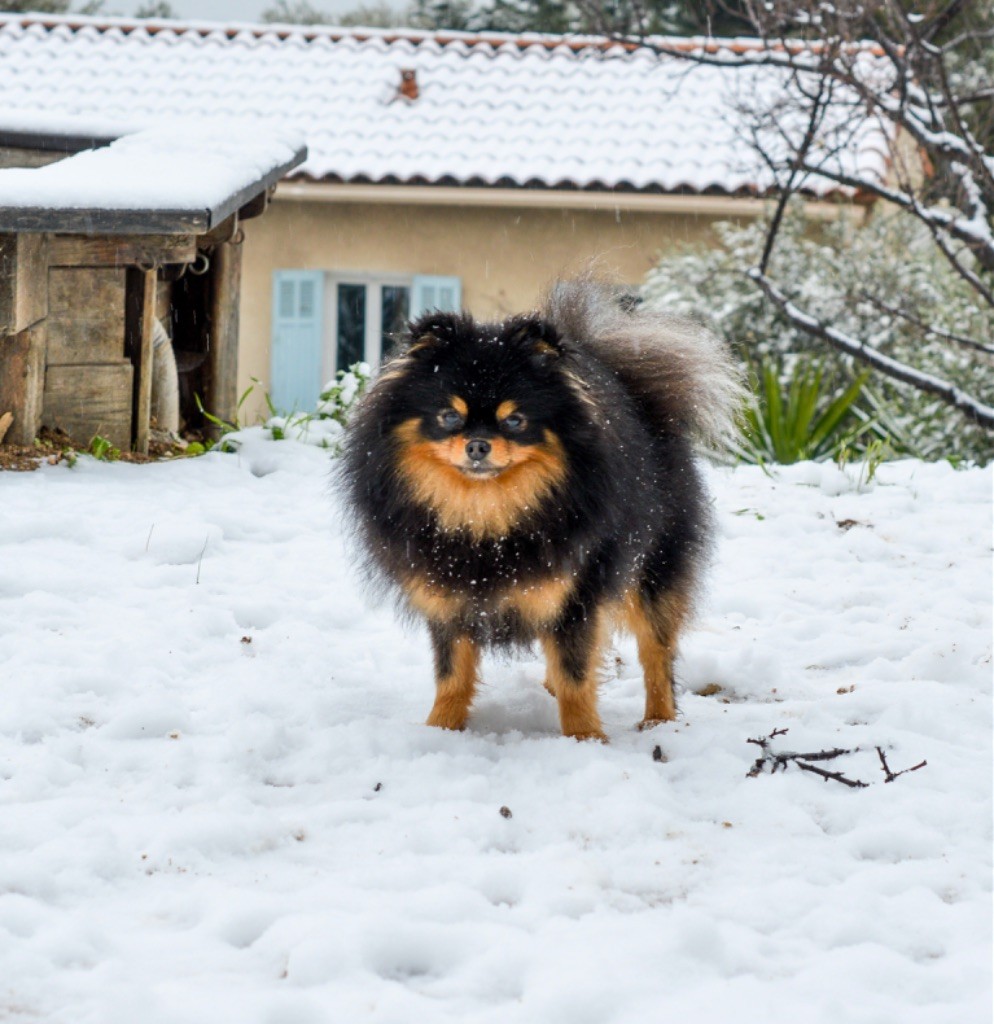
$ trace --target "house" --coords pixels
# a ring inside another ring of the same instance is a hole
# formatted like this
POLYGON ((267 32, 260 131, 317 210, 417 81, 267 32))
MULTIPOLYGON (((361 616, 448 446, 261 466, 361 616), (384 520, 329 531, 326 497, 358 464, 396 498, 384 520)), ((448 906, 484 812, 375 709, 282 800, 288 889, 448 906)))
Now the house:
MULTIPOLYGON (((0 15, 0 131, 22 160, 39 159, 22 134, 55 117, 78 134, 114 134, 195 117, 251 124, 256 131, 293 126, 305 137, 309 156, 278 185, 269 215, 247 224, 238 372, 240 390, 256 377, 282 409, 312 407, 323 382, 360 357, 376 363, 405 319, 425 308, 466 308, 481 318, 532 308, 550 279, 594 262, 605 274, 637 284, 662 250, 705 238, 715 220, 753 217, 762 210, 771 178, 751 151, 735 108, 739 99, 771 86, 771 69, 728 71, 591 39, 114 19, 0 15)), ((807 189, 812 216, 833 216, 843 195, 829 182, 812 180, 807 189)), ((881 161, 869 141, 862 140, 857 158, 881 161)), ((251 396, 248 417, 262 410, 262 395, 251 396)), ((711 46, 741 49, 754 43, 711 41, 711 46)))

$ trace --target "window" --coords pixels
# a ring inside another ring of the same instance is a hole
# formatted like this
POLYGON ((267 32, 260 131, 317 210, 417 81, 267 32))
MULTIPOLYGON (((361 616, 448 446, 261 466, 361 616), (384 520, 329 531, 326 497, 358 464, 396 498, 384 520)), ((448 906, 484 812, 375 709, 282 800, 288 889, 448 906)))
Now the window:
POLYGON ((409 320, 431 309, 458 311, 461 307, 461 280, 456 277, 387 275, 337 272, 283 270, 274 272, 271 395, 272 403, 283 412, 313 409, 323 384, 334 378, 336 372, 362 360, 376 367, 390 351, 409 320))
POLYGON ((331 379, 337 371, 363 360, 376 367, 388 355, 403 331, 408 320, 430 309, 453 311, 461 309, 461 282, 457 277, 356 275, 330 271, 325 277, 325 306, 331 313, 325 326, 326 338, 324 367, 326 379, 331 379))

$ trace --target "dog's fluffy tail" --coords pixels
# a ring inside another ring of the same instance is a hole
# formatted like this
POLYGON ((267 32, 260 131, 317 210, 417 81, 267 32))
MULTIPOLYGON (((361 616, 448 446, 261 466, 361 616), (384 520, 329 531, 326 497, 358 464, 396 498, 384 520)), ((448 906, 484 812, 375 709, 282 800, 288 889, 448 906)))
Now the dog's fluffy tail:
POLYGON ((736 413, 744 394, 740 375, 724 342, 699 322, 645 308, 632 295, 590 277, 557 282, 550 291, 542 312, 566 342, 588 352, 613 371, 643 409, 656 430, 664 433, 687 432, 704 444, 720 448, 732 436, 736 413))

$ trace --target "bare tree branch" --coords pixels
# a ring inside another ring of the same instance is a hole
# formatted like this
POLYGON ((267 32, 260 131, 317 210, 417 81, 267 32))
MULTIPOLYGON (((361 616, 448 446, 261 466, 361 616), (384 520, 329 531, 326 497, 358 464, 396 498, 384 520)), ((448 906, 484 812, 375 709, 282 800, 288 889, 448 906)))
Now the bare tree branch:
POLYGON ((827 342, 839 350, 871 366, 887 376, 933 395, 962 412, 971 420, 988 428, 994 428, 994 407, 984 404, 948 382, 902 363, 820 321, 798 309, 776 285, 755 268, 747 274, 793 324, 805 332, 827 342))
POLYGON ((759 266, 760 272, 765 273, 770 259, 786 208, 799 183, 799 173, 804 164, 822 120, 822 115, 831 96, 831 85, 829 80, 823 77, 818 80, 818 92, 812 103, 806 129, 791 165, 787 181, 780 188, 778 201, 771 220, 759 266), (824 96, 827 89, 828 96, 824 96))
MULTIPOLYGON (((776 202, 758 265, 747 275, 794 326, 900 382, 935 396, 985 428, 994 428, 994 408, 946 380, 901 362, 795 306, 769 274, 789 199, 803 191, 824 192, 827 182, 856 197, 878 200, 924 225, 936 249, 980 303, 994 309, 994 157, 980 141, 994 135, 994 83, 984 78, 983 48, 994 35, 994 23, 970 0, 930 0, 913 6, 898 0, 743 0, 734 11, 747 17, 758 43, 708 39, 692 42, 617 34, 610 38, 631 49, 641 48, 685 62, 730 70, 768 68, 783 79, 777 97, 769 102, 760 88, 744 117, 750 143, 769 173, 776 202), (871 148, 874 123, 887 150, 886 171, 877 160, 862 160, 871 148)), ((989 356, 994 346, 933 325, 891 306, 887 311, 915 325, 927 337, 989 356)), ((611 0, 576 0, 584 10, 611 11, 611 0)), ((728 0, 711 0, 718 9, 731 10, 728 0)))
POLYGON ((919 318, 906 311, 887 303, 863 290, 861 297, 878 309, 900 319, 904 320, 928 334, 990 355, 994 355, 994 346, 988 345, 966 336, 947 331, 926 323, 919 318))
POLYGON ((916 196, 904 191, 892 189, 874 182, 825 167, 821 164, 804 166, 809 173, 817 174, 844 185, 859 189, 902 208, 929 227, 938 246, 956 270, 978 293, 988 304, 994 306, 994 289, 989 288, 981 278, 960 262, 951 248, 944 244, 937 232, 944 231, 964 244, 985 268, 990 264, 990 269, 994 270, 994 238, 984 236, 983 231, 970 223, 954 217, 945 210, 923 206, 916 196))

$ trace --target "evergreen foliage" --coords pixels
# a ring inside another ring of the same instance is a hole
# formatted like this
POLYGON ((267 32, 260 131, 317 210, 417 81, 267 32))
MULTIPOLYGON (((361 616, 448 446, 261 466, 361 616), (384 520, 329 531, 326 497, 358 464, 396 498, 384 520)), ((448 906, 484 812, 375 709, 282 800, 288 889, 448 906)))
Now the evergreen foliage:
MULTIPOLYGON (((949 338, 994 339, 994 313, 979 303, 975 292, 941 259, 925 227, 901 215, 879 215, 858 229, 845 219, 813 233, 799 212, 792 211, 783 225, 770 272, 791 283, 793 302, 810 314, 914 368, 938 374, 989 402, 994 401, 994 341, 988 351, 979 351, 949 338)), ((759 261, 768 224, 756 222, 745 225, 726 223, 714 226, 721 246, 694 246, 662 259, 643 286, 646 301, 672 311, 708 319, 727 338, 768 393, 768 367, 774 367, 786 395, 799 372, 797 363, 817 358, 822 390, 845 390, 865 369, 802 331, 756 289, 743 271, 759 261)), ((893 453, 985 463, 994 458, 994 435, 964 420, 935 397, 874 373, 863 387, 858 407, 875 423, 874 435, 885 437, 893 453)))
POLYGON ((745 8, 739 0, 719 4, 714 0, 564 0, 486 0, 482 3, 471 0, 413 0, 404 8, 382 0, 360 4, 341 15, 325 15, 305 0, 278 0, 263 15, 263 21, 313 24, 334 22, 346 26, 394 27, 407 26, 432 31, 501 31, 516 33, 635 35, 650 34, 742 34, 747 23, 740 11, 745 8))
POLYGON ((712 0, 575 0, 560 3, 554 0, 490 0, 481 10, 480 18, 487 28, 513 32, 531 32, 618 35, 659 35, 730 34, 741 33, 746 22, 738 12, 742 6, 737 3, 717 3, 712 0))
POLYGON ((179 18, 178 12, 165 0, 155 0, 155 2, 148 2, 141 5, 136 12, 135 17, 139 18, 158 19, 175 19, 179 18))
POLYGON ((74 8, 71 0, 0 0, 0 13, 28 13, 61 14, 75 13, 87 15, 99 13, 103 5, 102 0, 90 0, 74 8))
POLYGON ((261 20, 266 23, 317 24, 327 24, 338 19, 331 18, 313 6, 306 0, 277 0, 273 7, 266 9, 261 16, 261 20))
POLYGON ((415 0, 407 10, 406 21, 411 27, 428 30, 477 31, 482 28, 476 8, 472 0, 415 0))
POLYGON ((338 23, 344 27, 357 27, 388 28, 395 27, 399 24, 398 11, 385 0, 377 2, 357 5, 337 19, 338 23))

